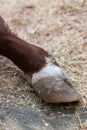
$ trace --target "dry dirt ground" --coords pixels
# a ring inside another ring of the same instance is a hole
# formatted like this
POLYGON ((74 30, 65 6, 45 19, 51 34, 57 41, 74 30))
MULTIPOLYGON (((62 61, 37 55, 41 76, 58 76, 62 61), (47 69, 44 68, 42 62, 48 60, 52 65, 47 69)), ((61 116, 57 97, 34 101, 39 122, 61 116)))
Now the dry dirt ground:
POLYGON ((87 0, 29 0, 0 0, 0 14, 6 21, 9 25, 13 32, 23 39, 35 45, 39 46, 43 48, 53 55, 58 62, 69 74, 69 78, 76 89, 82 96, 82 100, 78 103, 58 104, 48 104, 40 100, 29 86, 26 81, 23 72, 16 67, 13 63, 4 57, 0 56, 0 130, 58 130, 87 130, 87 0))

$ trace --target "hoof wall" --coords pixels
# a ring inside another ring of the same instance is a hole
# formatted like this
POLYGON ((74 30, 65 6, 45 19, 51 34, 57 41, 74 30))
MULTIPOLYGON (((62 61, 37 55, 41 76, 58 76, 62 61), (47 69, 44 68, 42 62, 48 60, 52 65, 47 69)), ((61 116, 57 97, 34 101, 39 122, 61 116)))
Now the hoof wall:
POLYGON ((33 83, 32 82, 32 86, 37 94, 41 97, 41 99, 47 102, 51 103, 55 103, 68 102, 75 102, 80 100, 81 99, 81 95, 77 93, 73 86, 72 87, 70 83, 68 83, 68 82, 57 75, 58 76, 53 77, 55 76, 47 77, 43 78, 38 80, 37 82, 33 83))

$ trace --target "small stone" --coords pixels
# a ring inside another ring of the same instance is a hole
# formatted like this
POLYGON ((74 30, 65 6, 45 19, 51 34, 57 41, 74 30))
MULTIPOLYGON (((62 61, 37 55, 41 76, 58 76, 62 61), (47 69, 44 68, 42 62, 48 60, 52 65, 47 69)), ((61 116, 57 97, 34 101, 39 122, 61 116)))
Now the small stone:
POLYGON ((32 108, 35 108, 35 104, 34 105, 33 103, 32 108))
POLYGON ((50 124, 44 121, 46 120, 43 120, 45 126, 48 127, 49 125, 50 124))
POLYGON ((44 124, 47 128, 49 125, 49 123, 44 123, 44 124))

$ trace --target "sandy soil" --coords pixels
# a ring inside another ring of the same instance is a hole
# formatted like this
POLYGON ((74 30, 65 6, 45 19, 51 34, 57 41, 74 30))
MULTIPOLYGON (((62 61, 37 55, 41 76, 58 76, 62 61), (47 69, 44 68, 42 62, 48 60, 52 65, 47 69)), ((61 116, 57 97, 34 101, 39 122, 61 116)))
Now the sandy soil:
MULTIPOLYGON (((41 47, 48 51, 57 61, 68 73, 69 74, 69 78, 76 89, 82 96, 82 100, 80 104, 77 106, 76 104, 76 110, 87 109, 87 1, 85 0, 78 0, 80 1, 74 0, 65 0, 67 1, 61 0, 43 0, 45 1, 39 0, 4 0, 0 0, 0 14, 6 21, 9 25, 13 32, 23 39, 33 44, 41 47)), ((6 107, 7 106, 11 105, 18 106, 34 105, 40 106, 43 104, 39 98, 33 93, 33 91, 28 85, 25 79, 23 72, 16 67, 12 62, 5 58, 1 56, 0 57, 0 102, 2 107, 4 103, 6 107)), ((12 130, 14 129, 9 128, 12 130)))

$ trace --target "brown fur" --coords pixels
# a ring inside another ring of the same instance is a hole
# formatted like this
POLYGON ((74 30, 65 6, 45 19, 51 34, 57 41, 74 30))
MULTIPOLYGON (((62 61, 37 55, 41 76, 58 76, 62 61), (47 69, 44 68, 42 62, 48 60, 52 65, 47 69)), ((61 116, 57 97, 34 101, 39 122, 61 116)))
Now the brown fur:
POLYGON ((13 61, 16 65, 26 73, 31 74, 38 71, 43 67, 45 66, 46 62, 45 57, 48 57, 49 56, 48 53, 39 47, 32 45, 19 38, 10 32, 9 29, 2 18, 0 16, 0 55, 2 55, 8 58, 13 61))

